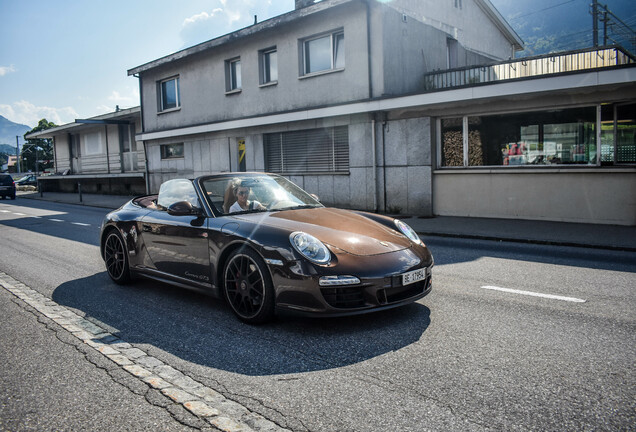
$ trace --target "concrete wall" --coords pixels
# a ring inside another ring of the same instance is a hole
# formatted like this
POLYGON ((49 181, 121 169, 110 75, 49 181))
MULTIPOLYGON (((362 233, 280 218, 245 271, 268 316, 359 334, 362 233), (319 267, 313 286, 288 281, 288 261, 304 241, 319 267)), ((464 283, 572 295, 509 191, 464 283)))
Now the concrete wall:
POLYGON ((481 54, 494 60, 504 60, 509 58, 513 53, 511 41, 507 40, 503 34, 478 4, 475 0, 462 0, 462 8, 454 8, 454 0, 393 0, 386 4, 392 8, 436 29, 440 30, 457 40, 461 46, 472 52, 481 54))
POLYGON ((176 178, 191 178, 217 172, 238 171, 237 139, 244 138, 246 142, 246 170, 251 171, 265 171, 263 134, 299 130, 348 125, 349 134, 350 174, 300 175, 288 176, 292 181, 309 192, 317 194, 325 205, 373 211, 377 210, 428 216, 432 214, 431 143, 430 118, 395 119, 375 123, 376 147, 374 184, 374 150, 372 117, 367 115, 353 115, 332 118, 209 134, 186 137, 179 139, 150 141, 146 143, 148 150, 150 190, 156 194, 162 182, 176 178), (161 144, 172 144, 184 142, 184 158, 161 160, 161 144))
POLYGON ((379 207, 382 211, 393 213, 399 213, 426 216, 432 216, 432 183, 431 120, 427 116, 408 119, 389 120, 382 126, 385 149, 383 156, 384 164, 380 157, 380 177, 383 183, 382 192, 386 184, 386 201, 379 207))
POLYGON ((609 169, 596 168, 590 169, 526 170, 489 169, 476 171, 435 171, 433 177, 434 212, 437 215, 512 218, 623 225, 636 225, 636 168, 618 169, 609 169))
POLYGON ((283 27, 265 30, 253 36, 242 38, 219 47, 142 73, 144 126, 146 132, 194 125, 250 116, 363 99, 369 97, 367 53, 366 8, 362 3, 353 2, 308 16, 283 27), (333 31, 344 28, 345 42, 345 69, 304 78, 300 73, 302 57, 300 40, 326 32, 333 31), (157 81, 177 75, 180 79, 181 105, 180 110, 157 114, 157 81), (258 51, 274 46, 277 50, 278 68, 278 84, 270 86, 259 87, 258 51), (225 61, 240 56, 241 60, 242 78, 242 92, 226 94, 225 61))
POLYGON ((54 142, 55 166, 54 168, 55 172, 61 172, 71 169, 70 159, 68 134, 64 133, 65 134, 56 135, 54 142))

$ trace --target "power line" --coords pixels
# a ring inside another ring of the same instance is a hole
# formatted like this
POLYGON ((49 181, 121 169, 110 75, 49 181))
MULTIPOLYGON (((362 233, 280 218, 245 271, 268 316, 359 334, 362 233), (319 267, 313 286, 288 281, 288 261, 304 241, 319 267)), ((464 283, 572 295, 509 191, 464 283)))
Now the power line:
POLYGON ((551 9, 567 4, 571 3, 578 0, 569 0, 564 2, 551 6, 538 10, 530 12, 526 14, 516 17, 510 19, 510 21, 514 21, 528 16, 531 15, 551 9))

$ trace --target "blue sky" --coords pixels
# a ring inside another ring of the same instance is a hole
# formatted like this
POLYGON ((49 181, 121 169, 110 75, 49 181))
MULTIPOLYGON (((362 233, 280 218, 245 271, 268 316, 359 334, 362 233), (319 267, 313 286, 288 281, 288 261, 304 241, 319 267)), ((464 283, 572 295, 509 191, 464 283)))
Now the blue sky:
POLYGON ((255 14, 259 21, 293 10, 295 0, 189 0, 183 1, 149 0, 0 0, 0 114, 14 122, 34 127, 41 118, 61 124, 114 111, 116 104, 123 108, 139 105, 138 80, 127 76, 127 70, 179 50, 253 24, 255 14))

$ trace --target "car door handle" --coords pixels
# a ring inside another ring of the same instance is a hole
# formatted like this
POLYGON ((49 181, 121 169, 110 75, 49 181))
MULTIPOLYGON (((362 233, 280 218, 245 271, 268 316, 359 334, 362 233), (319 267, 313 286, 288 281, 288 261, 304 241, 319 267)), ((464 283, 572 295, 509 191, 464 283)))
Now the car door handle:
POLYGON ((142 224, 142 228, 143 232, 152 232, 152 230, 151 226, 146 224, 142 224))

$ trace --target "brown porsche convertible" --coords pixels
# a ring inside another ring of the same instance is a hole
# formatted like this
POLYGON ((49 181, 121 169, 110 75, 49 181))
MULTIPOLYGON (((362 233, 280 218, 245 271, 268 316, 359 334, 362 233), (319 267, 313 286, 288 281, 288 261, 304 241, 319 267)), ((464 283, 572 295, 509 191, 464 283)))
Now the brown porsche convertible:
POLYGON ((239 320, 250 323, 262 323, 272 319, 278 309, 305 314, 333 316, 365 313, 399 306, 414 302, 430 292, 433 257, 416 233, 403 221, 375 214, 324 207, 317 199, 283 177, 264 173, 224 173, 200 177, 193 180, 179 179, 163 182, 158 195, 139 196, 106 216, 101 228, 101 252, 108 274, 116 283, 125 284, 138 275, 225 298, 239 320))

